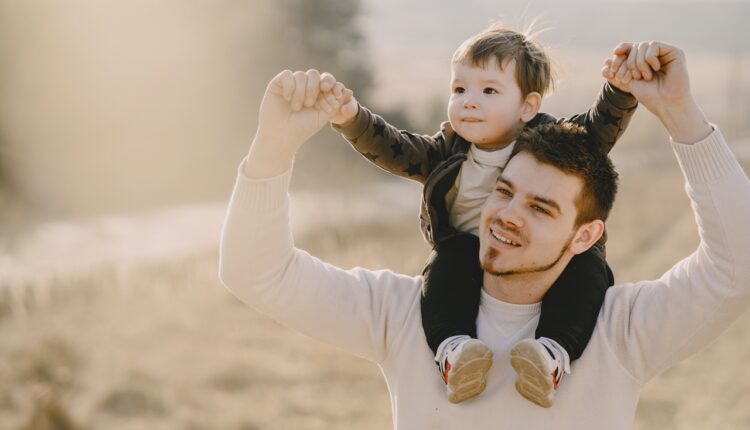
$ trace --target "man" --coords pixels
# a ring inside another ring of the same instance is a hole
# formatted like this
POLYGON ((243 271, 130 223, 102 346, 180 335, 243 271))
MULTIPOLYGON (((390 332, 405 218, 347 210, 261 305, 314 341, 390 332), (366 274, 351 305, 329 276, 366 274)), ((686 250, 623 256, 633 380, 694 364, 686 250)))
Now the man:
POLYGON ((449 404, 430 366, 424 365, 431 357, 419 319, 420 280, 386 271, 341 270, 294 248, 288 220, 288 187, 293 157, 300 145, 322 127, 347 98, 331 89, 331 78, 311 72, 282 73, 270 83, 261 107, 259 127, 249 155, 241 166, 224 227, 221 249, 220 278, 239 298, 290 327, 379 364, 389 386, 395 428, 536 429, 550 427, 565 429, 626 429, 632 426, 640 390, 649 379, 708 343, 742 313, 750 302, 750 234, 745 221, 750 218, 750 183, 718 131, 710 125, 692 97, 684 54, 677 48, 657 42, 619 47, 616 53, 632 57, 626 64, 641 71, 649 67, 657 72, 650 81, 636 80, 627 83, 638 100, 659 118, 673 139, 672 145, 686 179, 702 242, 696 251, 657 279, 609 288, 590 343, 550 409, 540 409, 516 395, 514 373, 508 365, 511 346, 534 333, 539 314, 539 301, 572 256, 595 243, 603 228, 601 219, 576 226, 584 180, 527 151, 518 152, 509 162, 482 213, 480 232, 480 258, 485 271, 482 300, 477 320, 478 338, 491 347, 495 358, 483 396, 460 405, 449 404), (325 91, 319 102, 323 111, 297 103, 320 87, 325 91), (535 205, 554 214, 551 220, 534 220, 529 212, 535 205))

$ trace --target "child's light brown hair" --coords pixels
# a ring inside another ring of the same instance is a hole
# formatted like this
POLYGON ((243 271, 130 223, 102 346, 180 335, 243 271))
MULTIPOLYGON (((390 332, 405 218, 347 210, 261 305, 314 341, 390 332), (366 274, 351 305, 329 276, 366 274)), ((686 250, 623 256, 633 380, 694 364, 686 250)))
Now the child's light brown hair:
POLYGON ((488 28, 464 41, 455 52, 452 59, 452 64, 460 63, 480 67, 485 67, 490 58, 495 57, 501 70, 511 59, 515 60, 516 80, 522 92, 522 97, 526 97, 530 92, 536 92, 543 96, 553 88, 553 81, 551 61, 545 49, 535 40, 531 36, 509 29, 498 24, 494 24, 488 28))

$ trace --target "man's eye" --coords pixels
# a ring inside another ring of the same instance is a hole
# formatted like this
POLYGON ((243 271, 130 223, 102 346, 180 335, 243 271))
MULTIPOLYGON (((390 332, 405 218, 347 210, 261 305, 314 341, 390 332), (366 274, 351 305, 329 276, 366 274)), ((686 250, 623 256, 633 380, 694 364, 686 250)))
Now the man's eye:
POLYGON ((485 94, 496 94, 499 92, 493 88, 487 87, 489 88, 485 88, 484 91, 485 94))
POLYGON ((549 211, 537 205, 532 205, 532 209, 537 212, 542 214, 549 215, 549 211))
POLYGON ((512 194, 510 190, 503 188, 497 188, 496 191, 501 194, 508 197, 512 197, 512 194))

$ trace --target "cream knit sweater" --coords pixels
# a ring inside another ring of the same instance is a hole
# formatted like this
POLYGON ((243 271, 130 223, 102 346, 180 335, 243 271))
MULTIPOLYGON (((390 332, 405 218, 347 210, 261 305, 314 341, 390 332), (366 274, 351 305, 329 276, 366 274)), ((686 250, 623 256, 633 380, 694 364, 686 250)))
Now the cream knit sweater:
POLYGON ((639 392, 646 381, 707 344, 749 307, 750 298, 750 183, 718 130, 694 145, 672 144, 687 182, 686 188, 694 210, 701 240, 697 250, 665 273, 660 279, 621 285, 609 289, 592 338, 583 356, 573 364, 573 374, 562 384, 553 407, 545 410, 523 399, 514 389, 515 375, 508 363, 509 348, 521 338, 533 337, 541 305, 512 305, 483 294, 477 322, 479 338, 490 346, 496 356, 483 395, 457 406, 447 401, 444 385, 438 376, 421 326, 419 301, 421 278, 359 268, 344 271, 295 248, 289 226, 288 184, 292 172, 264 180, 251 180, 239 174, 229 207, 222 236, 220 270, 221 281, 241 300, 293 329, 377 363, 388 383, 395 429, 629 429, 633 423, 639 392))

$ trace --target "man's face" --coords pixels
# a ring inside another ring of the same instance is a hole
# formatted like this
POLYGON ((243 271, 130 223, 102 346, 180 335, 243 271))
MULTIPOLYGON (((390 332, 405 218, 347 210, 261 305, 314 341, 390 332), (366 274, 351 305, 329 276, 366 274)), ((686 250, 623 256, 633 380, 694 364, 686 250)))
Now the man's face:
POLYGON ((448 108, 449 119, 452 127, 463 138, 481 148, 501 148, 506 146, 516 138, 523 124, 521 120, 523 98, 515 76, 516 60, 507 61, 501 70, 495 57, 491 57, 484 68, 462 63, 452 64, 451 93, 448 108))
POLYGON ((582 188, 582 180, 551 166, 538 162, 531 154, 521 151, 510 160, 485 204, 480 217, 480 261, 484 270, 490 274, 507 276, 516 274, 541 273, 555 266, 565 254, 573 255, 568 248, 576 231, 574 227, 577 214, 575 202, 582 188))

